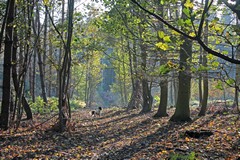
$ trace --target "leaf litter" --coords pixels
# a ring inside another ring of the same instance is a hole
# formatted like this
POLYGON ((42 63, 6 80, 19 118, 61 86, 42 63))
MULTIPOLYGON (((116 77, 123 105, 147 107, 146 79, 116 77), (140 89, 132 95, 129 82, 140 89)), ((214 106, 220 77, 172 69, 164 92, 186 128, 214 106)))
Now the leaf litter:
MULTIPOLYGON (((88 109, 84 109, 74 112, 70 124, 70 128, 65 133, 60 133, 49 130, 56 122, 56 118, 40 125, 46 118, 47 116, 36 115, 34 121, 34 127, 28 126, 20 127, 17 132, 3 131, 0 132, 0 159, 64 159, 115 160, 149 160, 168 159, 173 155, 189 155, 194 154, 194 159, 204 159, 208 160, 223 159, 230 160, 239 159, 240 155, 240 130, 239 115, 231 113, 223 114, 210 113, 203 117, 196 117, 197 111, 192 112, 193 121, 189 123, 177 123, 169 122, 169 117, 165 117, 160 119, 153 119, 154 112, 146 114, 138 114, 140 110, 127 111, 121 108, 111 108, 105 109, 101 117, 91 117, 88 109), (213 135, 207 137, 193 138, 186 135, 186 131, 211 131, 213 135)), ((169 109, 169 114, 173 115, 173 109, 169 109)))

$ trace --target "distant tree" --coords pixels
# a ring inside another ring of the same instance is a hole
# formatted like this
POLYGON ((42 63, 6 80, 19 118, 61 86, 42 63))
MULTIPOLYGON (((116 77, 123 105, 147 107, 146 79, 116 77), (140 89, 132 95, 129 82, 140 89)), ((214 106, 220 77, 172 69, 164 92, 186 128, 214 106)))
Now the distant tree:
MULTIPOLYGON (((43 98, 45 106, 47 103, 47 99, 45 83, 44 72, 44 66, 42 58, 43 52, 41 52, 41 48, 40 48, 41 46, 40 41, 41 43, 39 36, 40 38, 40 33, 41 27, 40 20, 39 5, 40 4, 36 3, 36 12, 35 23, 34 21, 35 26, 33 26, 33 31, 35 36, 35 40, 33 41, 35 41, 34 54, 36 54, 38 58, 38 63, 40 75, 40 81, 42 93, 41 96, 43 98)), ((46 22, 45 25, 47 25, 46 22)), ((46 52, 45 50, 44 52, 46 52)))

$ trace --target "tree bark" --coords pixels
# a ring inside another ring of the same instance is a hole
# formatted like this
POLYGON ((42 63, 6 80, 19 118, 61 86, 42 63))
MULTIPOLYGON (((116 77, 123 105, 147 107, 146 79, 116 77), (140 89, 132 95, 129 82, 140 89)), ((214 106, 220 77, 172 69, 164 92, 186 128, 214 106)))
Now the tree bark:
POLYGON ((142 86, 143 92, 142 90, 143 96, 143 104, 142 109, 140 113, 142 114, 143 113, 147 113, 151 111, 152 106, 153 98, 151 94, 151 89, 149 88, 148 81, 146 78, 143 78, 142 81, 142 86))
POLYGON ((65 46, 64 44, 64 49, 65 49, 63 62, 61 66, 60 72, 59 87, 59 106, 58 104, 59 112, 59 131, 62 132, 66 129, 67 115, 65 114, 66 113, 70 114, 69 115, 69 117, 71 117, 70 106, 68 106, 69 102, 69 99, 67 98, 68 92, 70 74, 71 58, 71 45, 73 26, 73 20, 74 4, 74 0, 68 0, 68 25, 67 40, 65 46), (65 111, 65 112, 64 114, 64 109, 65 111), (66 104, 68 105, 63 105, 66 104))
MULTIPOLYGON (((160 98, 160 102, 157 113, 154 116, 155 118, 159 117, 163 117, 168 116, 167 112, 168 94, 168 84, 167 75, 161 75, 160 80, 160 91, 161 93, 160 98)), ((166 64, 167 59, 166 55, 167 54, 163 52, 165 51, 160 51, 161 58, 160 61, 160 65, 162 65, 166 64)), ((164 8, 162 4, 161 6, 157 0, 156 4, 158 5, 157 10, 158 8, 158 12, 160 12, 160 16, 164 16, 163 15, 164 8)), ((164 27, 162 23, 157 25, 157 31, 164 31, 164 27)), ((158 41, 162 41, 162 40, 157 33, 158 41)))
POLYGON ((173 121, 189 121, 191 120, 190 115, 190 111, 189 104, 190 96, 191 80, 191 76, 189 72, 189 67, 187 64, 187 59, 190 58, 191 58, 192 50, 192 42, 185 38, 184 37, 184 42, 180 50, 180 70, 178 80, 179 78, 179 83, 178 96, 176 105, 176 109, 174 114, 171 118, 170 120, 173 121))
POLYGON ((153 116, 156 118, 164 117, 168 116, 167 111, 168 94, 168 82, 165 76, 164 80, 161 80, 160 85, 161 90, 160 97, 160 102, 157 113, 153 116))
MULTIPOLYGON (((142 88, 142 94, 143 102, 142 109, 140 113, 147 113, 151 111, 152 106, 153 98, 151 94, 151 87, 149 87, 147 76, 147 70, 146 72, 147 66, 147 57, 146 48, 146 44, 143 43, 143 39, 141 38, 140 40, 140 44, 141 60, 141 64, 142 74, 143 74, 141 78, 142 88)), ((143 28, 140 23, 139 26, 139 31, 140 37, 142 37, 143 32, 143 28)))
POLYGON ((1 117, 0 124, 0 128, 7 130, 9 126, 9 118, 10 100, 11 94, 10 90, 11 86, 11 63, 12 57, 13 37, 13 26, 12 24, 14 20, 15 2, 15 0, 8 0, 8 2, 7 2, 9 5, 6 23, 5 45, 4 52, 4 57, 3 82, 3 90, 2 101, 1 114, 0 119, 1 117))
MULTIPOLYGON (((182 38, 184 42, 183 43, 180 47, 180 56, 179 77, 178 75, 179 83, 178 96, 176 105, 176 109, 174 114, 170 119, 170 121, 178 121, 182 122, 187 121, 191 121, 190 114, 190 110, 189 103, 190 99, 191 83, 191 74, 190 67, 188 63, 191 62, 192 54, 192 41, 189 39, 185 37, 182 37, 182 38)), ((182 14, 182 18, 184 21, 187 17, 183 11, 182 14)), ((182 2, 182 8, 184 8, 184 2, 182 2)))
POLYGON ((129 111, 130 110, 135 109, 141 107, 142 103, 142 86, 141 86, 139 78, 134 75, 137 75, 138 70, 137 69, 137 64, 136 47, 136 43, 137 42, 133 41, 133 53, 131 53, 130 44, 128 44, 129 56, 130 69, 132 85, 132 92, 130 100, 127 107, 129 111))
MULTIPOLYGON (((27 118, 25 119, 29 120, 33 118, 32 115, 31 109, 24 95, 22 95, 22 100, 20 94, 22 93, 19 93, 19 81, 20 77, 18 76, 17 69, 17 43, 16 45, 17 41, 17 36, 15 31, 14 33, 14 42, 12 56, 12 61, 13 63, 12 68, 12 72, 13 84, 15 89, 16 95, 17 96, 19 101, 21 101, 21 102, 26 113, 27 118)), ((25 75, 27 70, 23 69, 25 70, 21 71, 25 73, 20 73, 25 75)))
MULTIPOLYGON (((203 84, 203 92, 202 101, 200 102, 201 104, 201 109, 198 115, 201 116, 205 116, 207 110, 208 96, 208 71, 204 71, 203 84)), ((204 28, 204 42, 207 46, 208 44, 208 20, 206 20, 206 24, 204 28)), ((202 65, 205 67, 207 67, 207 53, 205 50, 203 53, 202 61, 202 65)))
POLYGON ((41 47, 40 40, 40 22, 39 7, 37 3, 36 10, 36 14, 35 25, 33 29, 35 36, 35 45, 36 43, 35 50, 35 54, 37 54, 38 58, 38 63, 40 75, 40 81, 42 93, 42 96, 44 103, 45 106, 47 103, 47 99, 45 86, 44 75, 44 71, 43 67, 42 56, 40 50, 40 45, 41 47))

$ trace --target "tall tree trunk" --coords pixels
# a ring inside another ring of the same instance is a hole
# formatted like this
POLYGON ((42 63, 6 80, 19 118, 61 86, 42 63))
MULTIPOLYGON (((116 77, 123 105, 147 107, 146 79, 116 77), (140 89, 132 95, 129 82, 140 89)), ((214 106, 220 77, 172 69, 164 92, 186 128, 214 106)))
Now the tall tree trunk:
MULTIPOLYGON (((40 22, 39 7, 37 3, 36 12, 36 29, 33 29, 35 32, 34 31, 35 35, 36 40, 35 38, 36 43, 34 44, 38 45, 34 48, 36 48, 36 53, 38 57, 38 61, 40 76, 40 81, 42 93, 42 96, 44 103, 45 106, 47 103, 47 99, 45 86, 44 71, 43 66, 42 57, 40 49, 41 44, 40 43, 40 22)), ((46 23, 45 24, 46 26, 46 23)))
MULTIPOLYGON (((141 79, 142 85, 142 94, 143 102, 142 109, 140 113, 147 113, 151 111, 152 106, 153 98, 151 94, 151 87, 149 87, 147 76, 147 61, 146 44, 143 43, 143 39, 142 38, 140 40, 140 44, 141 60, 141 68, 143 75, 141 79)), ((142 37, 143 32, 143 28, 140 23, 139 25, 139 29, 140 37, 141 37, 142 37)))
MULTIPOLYGON (((203 84, 203 92, 202 101, 200 102, 201 104, 201 109, 198 115, 201 116, 205 116, 207 110, 208 94, 208 71, 204 71, 203 84)), ((204 28, 204 42, 207 46, 208 44, 208 20, 206 20, 206 24, 204 28)), ((207 52, 205 51, 203 53, 202 61, 203 63, 201 64, 205 67, 207 67, 207 52)))
POLYGON ((137 64, 136 47, 136 43, 134 40, 133 45, 133 53, 131 53, 130 44, 128 43, 129 56, 130 70, 131 76, 132 88, 132 92, 130 100, 127 107, 129 111, 130 110, 135 109, 141 107, 142 103, 142 86, 141 86, 139 78, 134 75, 137 75, 137 64))
MULTIPOLYGON (((190 114, 190 110, 189 103, 190 99, 191 83, 191 74, 190 67, 188 63, 191 62, 192 56, 192 41, 186 38, 187 37, 182 37, 183 43, 180 47, 180 56, 179 77, 178 75, 179 83, 178 96, 176 104, 176 109, 174 114, 170 119, 170 121, 191 121, 190 114)), ((185 13, 183 11, 182 13, 182 18, 184 21, 187 17, 185 13)), ((182 8, 184 8, 184 5, 185 1, 183 1, 182 4, 182 8)))
MULTIPOLYGON (((28 0, 28 1, 25 2, 31 4, 29 5, 25 4, 28 6, 26 10, 23 11, 26 12, 24 15, 28 14, 27 15, 27 20, 28 30, 26 36, 25 44, 26 44, 23 52, 24 52, 25 55, 28 55, 29 53, 30 47, 28 41, 33 41, 32 38, 32 29, 34 25, 34 21, 33 14, 34 8, 33 1, 28 0)), ((33 62, 29 64, 29 77, 30 93, 32 100, 33 104, 35 101, 35 83, 36 67, 35 69, 36 63, 36 56, 35 52, 33 52, 31 57, 30 58, 32 61, 33 62)))
POLYGON ((35 84, 36 78, 35 80, 36 74, 36 52, 33 52, 33 56, 32 59, 33 57, 33 62, 30 64, 29 75, 30 91, 32 99, 32 102, 35 102, 35 97, 36 99, 35 92, 35 84))
POLYGON ((3 18, 2 23, 0 34, 0 53, 1 53, 3 38, 4 32, 6 25, 6 21, 9 8, 9 4, 7 1, 5 13, 3 18))
POLYGON ((191 58, 192 52, 192 42, 189 40, 183 37, 184 41, 183 45, 181 46, 180 53, 180 68, 179 75, 178 80, 179 78, 179 83, 178 96, 176 104, 176 109, 174 114, 170 119, 170 121, 189 121, 191 120, 190 115, 190 111, 189 104, 190 98, 191 80, 190 70, 188 65, 187 64, 187 59, 190 58, 191 58))
POLYGON ((74 4, 74 0, 68 0, 68 18, 67 41, 65 46, 65 50, 63 62, 61 66, 59 84, 59 106, 58 104, 59 112, 59 131, 61 132, 65 130, 66 129, 67 115, 64 114, 64 109, 66 110, 65 113, 66 111, 69 115, 70 118, 71 116, 71 112, 69 104, 69 99, 67 98, 69 86, 70 71, 71 61, 71 45, 73 26, 73 20, 74 4), (65 102, 65 103, 62 102, 66 101, 65 102))
MULTIPOLYGON (((31 109, 24 95, 22 95, 22 100, 19 91, 19 79, 22 77, 18 77, 17 68, 17 40, 18 42, 17 37, 17 33, 15 30, 14 35, 14 42, 12 54, 12 63, 13 61, 12 69, 12 73, 13 83, 15 90, 17 98, 18 96, 18 101, 20 101, 21 102, 24 109, 26 113, 27 118, 25 119, 29 119, 28 120, 33 118, 32 115, 31 109)), ((26 74, 26 70, 21 71, 25 73, 20 73, 23 74, 21 75, 26 74)))
MULTIPOLYGON (((157 113, 153 116, 156 117, 163 117, 168 116, 167 111, 168 93, 168 84, 167 75, 161 75, 162 77, 160 79, 160 91, 161 93, 160 98, 160 102, 157 113)), ((166 64, 167 60, 166 55, 167 54, 163 52, 165 51, 160 51, 161 58, 160 61, 160 65, 162 65, 166 64)), ((161 5, 159 1, 155 1, 156 5, 158 5, 158 12, 160 12, 160 16, 164 17, 163 16, 163 12, 164 8, 163 5, 161 5)), ((158 31, 164 31, 164 28, 162 23, 161 23, 157 25, 157 33, 158 33, 158 31)), ((162 41, 158 35, 158 34, 157 34, 158 40, 161 41, 162 41)))
MULTIPOLYGON (((239 95, 240 83, 240 66, 238 63, 236 66, 236 78, 235 82, 236 81, 235 87, 235 91, 234 106, 235 104, 238 109, 239 110, 240 110, 239 108, 239 104, 238 99, 239 95)), ((239 59, 240 59, 240 45, 239 45, 236 50, 236 58, 239 59)))
POLYGON ((127 96, 126 81, 126 76, 125 61, 125 56, 126 55, 122 54, 123 58, 122 64, 123 70, 123 88, 124 102, 124 106, 125 106, 128 100, 127 96))
POLYGON ((90 64, 89 60, 90 62, 89 55, 88 53, 87 55, 87 59, 86 63, 87 63, 86 73, 85 88, 85 101, 87 109, 89 107, 90 107, 89 102, 89 98, 90 90, 89 92, 90 88, 90 66, 89 62, 90 64))
MULTIPOLYGON (((203 97, 202 99, 203 96, 202 85, 202 73, 199 73, 199 80, 198 84, 199 90, 199 107, 200 107, 203 105, 201 104, 202 102, 203 97)), ((203 58, 203 51, 202 47, 200 47, 200 51, 199 64, 202 65, 203 63, 202 56, 203 58)))
POLYGON ((12 24, 14 20, 15 0, 8 0, 8 2, 7 2, 9 6, 8 11, 6 23, 5 45, 4 52, 4 57, 3 82, 3 90, 2 101, 1 114, 0 119, 1 117, 0 124, 0 128, 7 130, 9 126, 9 118, 10 100, 11 94, 10 90, 11 86, 11 62, 12 56, 13 36, 13 26, 12 24))
MULTIPOLYGON (((240 113, 240 111, 238 99, 239 95, 240 83, 240 65, 238 64, 236 64, 236 72, 235 79, 236 83, 235 86, 235 91, 234 104, 237 108, 240 113)), ((236 51, 236 59, 240 59, 240 45, 238 45, 236 51)), ((239 19, 237 17, 236 22, 237 20, 237 25, 240 29, 239 19)))

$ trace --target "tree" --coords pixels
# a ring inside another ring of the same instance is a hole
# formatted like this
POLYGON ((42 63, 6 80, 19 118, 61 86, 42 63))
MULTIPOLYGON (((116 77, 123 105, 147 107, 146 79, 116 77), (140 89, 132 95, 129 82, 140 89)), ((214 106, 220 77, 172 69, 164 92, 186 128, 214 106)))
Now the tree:
MULTIPOLYGON (((204 73, 203 82, 203 92, 202 99, 200 99, 200 103, 201 109, 199 113, 199 116, 205 116, 207 110, 208 94, 208 71, 206 70, 202 73, 204 73)), ((204 28, 204 42, 207 46, 208 44, 208 20, 206 20, 206 24, 204 28)), ((203 67, 207 67, 207 55, 206 51, 204 51, 202 57, 202 65, 203 67)), ((201 81, 200 83, 200 87, 202 87, 201 85, 201 81)), ((201 91, 200 94, 202 94, 201 91)))
POLYGON ((67 20, 68 20, 67 26, 67 30, 66 43, 63 36, 54 23, 54 22, 49 12, 48 7, 49 4, 45 1, 44 4, 49 16, 52 25, 60 38, 62 43, 63 43, 63 50, 64 48, 63 56, 60 56, 60 59, 61 65, 57 67, 59 67, 58 86, 58 103, 59 119, 56 130, 60 132, 64 132, 66 128, 67 120, 70 120, 71 116, 71 109, 69 105, 69 93, 70 71, 71 63, 72 59, 71 54, 71 45, 72 41, 73 25, 74 2, 74 0, 68 0, 68 16, 67 20))
MULTIPOLYGON (((167 74, 163 74, 161 75, 160 76, 160 102, 159 104, 157 113, 153 116, 156 117, 164 117, 168 116, 167 111, 168 93, 168 78, 167 74)), ((167 60, 166 51, 162 50, 160 50, 160 56, 161 54, 160 63, 160 67, 165 65, 167 62, 167 60)), ((160 2, 156 2, 156 5, 158 5, 158 8, 157 8, 160 13, 161 16, 163 16, 164 6, 160 4, 158 3, 160 2)), ((158 25, 157 30, 158 31, 161 33, 163 33, 164 29, 164 27, 162 23, 160 25, 158 22, 157 27, 158 25)), ((165 37, 159 37, 158 35, 158 39, 159 41, 164 43, 162 39, 160 39, 165 37)))
MULTIPOLYGON (((36 54, 38 58, 38 62, 40 75, 40 79, 41 85, 42 95, 45 105, 47 104, 47 100, 45 84, 44 71, 43 67, 42 54, 40 50, 41 45, 40 42, 40 28, 41 30, 40 25, 40 16, 39 9, 39 5, 37 2, 36 9, 36 13, 35 26, 33 26, 33 29, 35 37, 35 42, 36 46, 34 47, 35 49, 35 53, 33 54, 36 54)), ((46 22, 45 25, 47 25, 46 22)), ((34 65, 33 67, 35 67, 34 65)))
POLYGON ((3 76, 4 74, 3 81, 3 88, 2 103, 0 121, 0 128, 7 130, 9 126, 9 109, 10 109, 11 85, 11 62, 13 47, 13 26, 15 7, 15 0, 8 0, 7 2, 9 7, 6 15, 7 16, 6 21, 5 43, 4 54, 4 65, 3 76))
POLYGON ((71 115, 68 96, 69 82, 70 76, 71 56, 71 45, 73 29, 73 20, 74 4, 74 0, 68 0, 68 25, 67 40, 65 45, 64 43, 64 56, 62 64, 60 69, 59 82, 59 98, 58 102, 59 114, 59 131, 61 132, 65 131, 66 128, 67 116, 64 112, 64 111, 69 114, 69 117, 70 119, 71 115))
MULTIPOLYGON (((191 75, 189 62, 191 62, 192 54, 192 41, 186 38, 187 37, 182 37, 183 41, 183 43, 180 47, 180 58, 179 73, 178 80, 179 78, 179 83, 178 96, 176 105, 176 109, 174 114, 170 119, 170 121, 189 121, 191 120, 190 115, 189 100, 190 100, 191 80, 191 75)), ((185 7, 184 6, 186 2, 187 1, 183 1, 182 4, 182 19, 185 20, 187 19, 187 15, 184 12, 185 7)), ((191 13, 192 8, 190 6, 189 9, 191 13)), ((185 32, 190 32, 188 31, 187 31, 185 32)))

